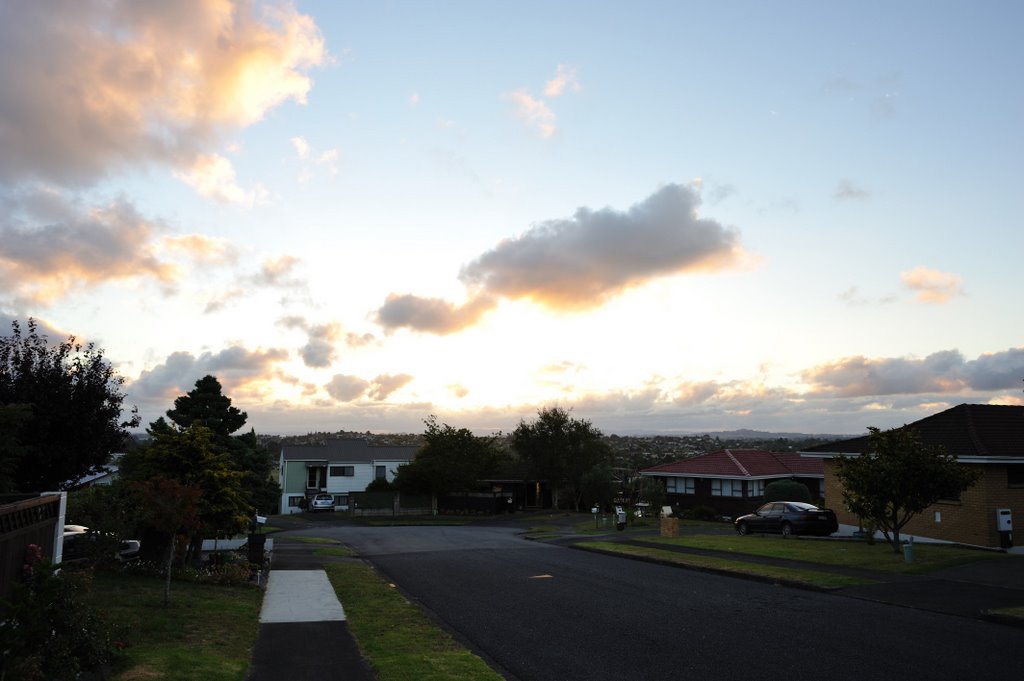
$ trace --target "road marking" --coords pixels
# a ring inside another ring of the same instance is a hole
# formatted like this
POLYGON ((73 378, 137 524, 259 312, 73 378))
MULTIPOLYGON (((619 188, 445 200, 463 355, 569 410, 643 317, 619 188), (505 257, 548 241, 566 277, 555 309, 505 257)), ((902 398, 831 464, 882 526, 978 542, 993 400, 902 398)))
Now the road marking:
POLYGON ((552 575, 548 574, 541 574, 543 575, 538 575, 529 577, 529 579, 552 579, 553 577, 552 575))

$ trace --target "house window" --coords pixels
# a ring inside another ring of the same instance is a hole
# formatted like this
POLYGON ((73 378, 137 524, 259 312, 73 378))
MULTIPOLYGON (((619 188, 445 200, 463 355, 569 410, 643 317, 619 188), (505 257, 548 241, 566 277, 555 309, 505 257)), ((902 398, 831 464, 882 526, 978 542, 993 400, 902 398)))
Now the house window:
POLYGON ((354 477, 354 466, 330 466, 329 474, 333 477, 354 477))
POLYGON ((695 482, 693 478, 668 478, 666 481, 666 490, 668 493, 693 495, 695 492, 695 482))
POLYGON ((299 507, 300 502, 305 496, 289 496, 287 502, 288 507, 299 507))
POLYGON ((712 479, 712 496, 720 496, 743 497, 743 492, 742 481, 729 479, 712 479))
POLYGON ((336 507, 347 507, 349 503, 349 496, 346 494, 338 494, 334 496, 334 503, 336 507))
POLYGON ((377 465, 375 468, 375 479, 386 479, 386 466, 382 465, 377 465))
POLYGON ((309 467, 307 470, 307 488, 314 488, 318 489, 326 486, 326 471, 324 467, 309 467))
POLYGON ((763 497, 765 488, 765 480, 752 480, 747 482, 748 488, 748 497, 763 497))
POLYGON ((1024 487, 1024 464, 1013 464, 1006 467, 1007 473, 1007 483, 1009 488, 1017 488, 1024 487))

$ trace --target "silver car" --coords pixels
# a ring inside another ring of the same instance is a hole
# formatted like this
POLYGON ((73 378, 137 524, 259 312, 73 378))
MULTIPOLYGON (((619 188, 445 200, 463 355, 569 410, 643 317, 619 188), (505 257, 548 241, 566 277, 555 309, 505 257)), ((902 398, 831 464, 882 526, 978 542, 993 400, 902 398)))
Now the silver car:
POLYGON ((310 503, 310 511, 313 512, 324 510, 333 512, 335 509, 334 499, 333 495, 325 493, 320 493, 313 497, 310 503))

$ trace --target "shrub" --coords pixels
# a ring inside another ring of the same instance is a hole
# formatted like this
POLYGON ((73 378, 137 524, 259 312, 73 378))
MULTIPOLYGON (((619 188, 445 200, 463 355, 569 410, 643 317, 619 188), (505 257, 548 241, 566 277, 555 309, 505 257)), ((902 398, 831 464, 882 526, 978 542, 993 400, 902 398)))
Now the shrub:
POLYGON ((56 575, 53 565, 41 560, 34 552, 27 556, 21 579, 10 602, 0 601, 0 665, 5 678, 33 681, 51 680, 60 681, 78 679, 83 672, 97 671, 110 662, 116 650, 109 626, 97 611, 83 601, 81 595, 90 585, 92 573, 85 570, 77 571, 66 568, 56 575))
POLYGON ((770 483, 766 486, 764 500, 766 502, 781 501, 793 501, 811 503, 811 497, 810 492, 807 487, 803 484, 794 480, 778 480, 770 483))
POLYGON ((709 506, 703 505, 692 508, 693 518, 701 520, 716 520, 720 517, 715 509, 709 506))

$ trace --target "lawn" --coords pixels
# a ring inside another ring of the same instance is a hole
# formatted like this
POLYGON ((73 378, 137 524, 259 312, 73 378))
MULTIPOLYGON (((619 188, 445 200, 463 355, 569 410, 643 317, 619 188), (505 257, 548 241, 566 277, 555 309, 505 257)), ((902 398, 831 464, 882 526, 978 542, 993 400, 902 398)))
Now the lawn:
POLYGON ((349 626, 362 652, 381 681, 395 681, 413 679, 420 681, 446 681, 450 679, 473 681, 500 681, 502 677, 489 668, 480 658, 463 647, 415 606, 406 600, 394 586, 381 579, 371 567, 361 562, 326 565, 327 574, 346 611, 349 626))
POLYGON ((919 543, 914 545, 914 561, 906 564, 902 553, 895 553, 889 545, 883 542, 870 545, 862 541, 828 540, 801 538, 784 539, 776 536, 756 535, 742 536, 738 535, 693 535, 670 538, 650 538, 651 542, 679 546, 804 561, 822 564, 898 573, 919 574, 980 560, 1004 558, 1005 554, 957 546, 919 543))
POLYGON ((251 659, 251 654, 258 632, 262 592, 253 586, 228 586, 177 581, 172 582, 170 607, 163 606, 164 581, 160 578, 119 573, 99 572, 96 576, 90 596, 114 626, 115 635, 127 644, 110 677, 114 681, 158 680, 243 681, 251 659))
POLYGON ((875 583, 871 580, 806 569, 797 569, 752 563, 710 556, 680 553, 674 551, 610 542, 587 541, 576 544, 576 546, 636 557, 654 559, 665 562, 692 567, 742 574, 753 575, 767 579, 808 585, 823 589, 833 589, 875 583))

